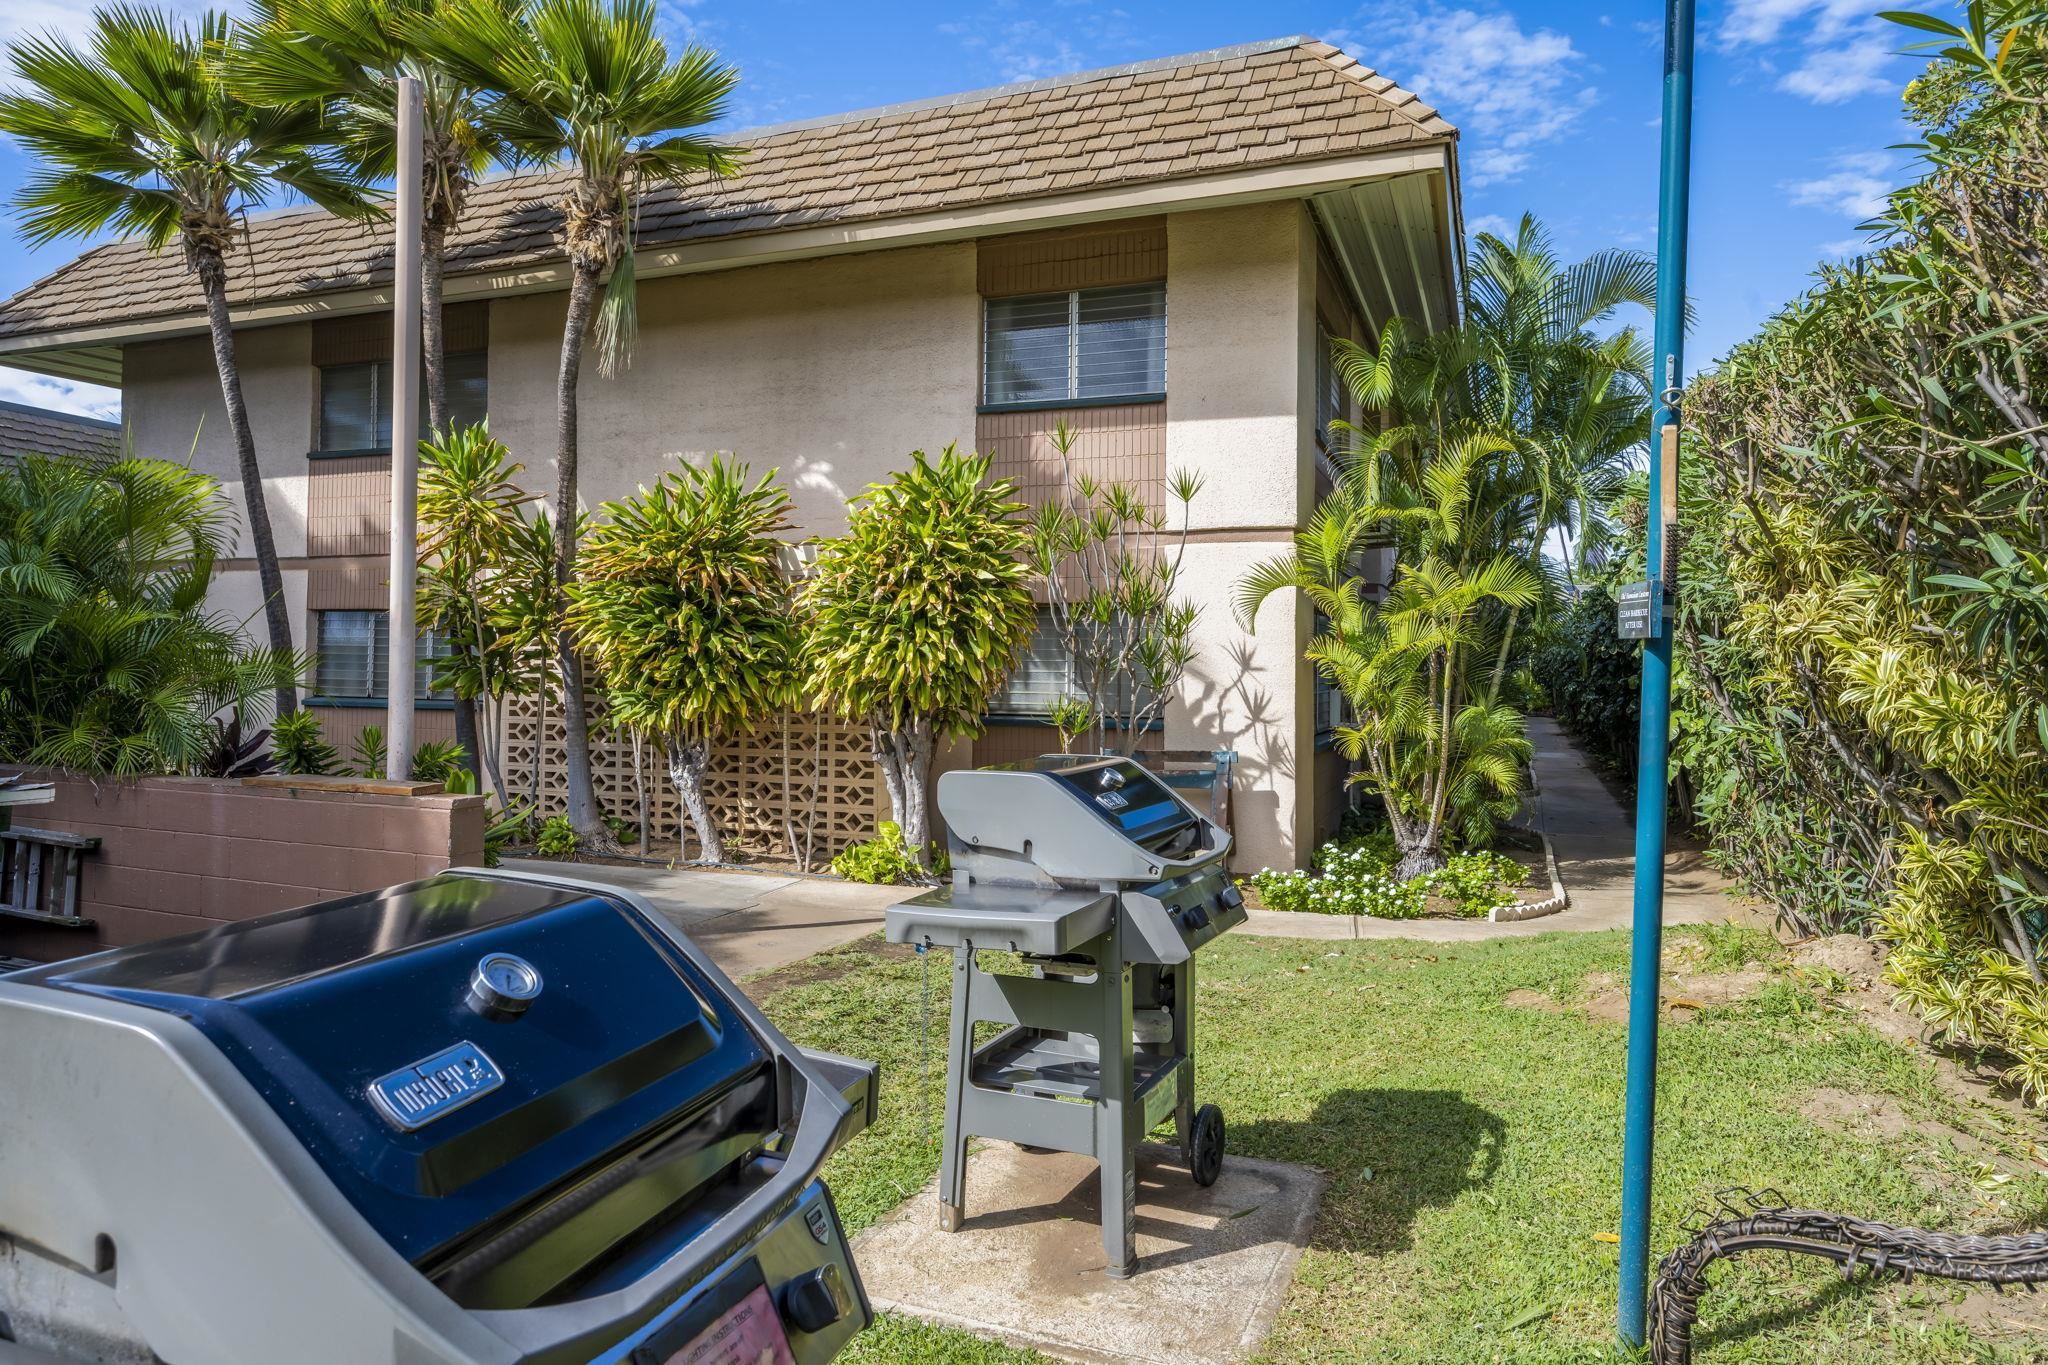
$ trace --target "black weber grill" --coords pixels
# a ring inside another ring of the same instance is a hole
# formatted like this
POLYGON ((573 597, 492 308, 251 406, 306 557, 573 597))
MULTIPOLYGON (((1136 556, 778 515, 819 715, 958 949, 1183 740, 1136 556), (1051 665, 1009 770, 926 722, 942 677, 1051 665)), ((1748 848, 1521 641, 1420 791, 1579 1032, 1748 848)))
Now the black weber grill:
POLYGON ((463 873, 0 978, 0 1306, 10 1338, 33 1359, 270 1365, 280 1362, 750 1362, 811 1365, 831 1359, 871 1315, 818 1167, 873 1117, 874 1066, 792 1047, 695 947, 637 898, 613 888, 512 873, 463 873))
POLYGON ((1218 1177, 1224 1146, 1223 1118, 1215 1106, 1196 1107, 1190 1034, 1195 950, 1244 920, 1243 898, 1226 871, 1231 838, 1134 761, 1111 758, 1027 772, 957 771, 941 776, 937 799, 949 831, 953 884, 887 911, 888 940, 953 950, 953 983, 940 1192, 942 1226, 953 1231, 964 1214, 966 1140, 976 1135, 1094 1156, 1101 1166, 1103 1233, 1109 1274, 1123 1277, 1135 1269, 1133 1148, 1154 1126, 1172 1114, 1193 1179, 1206 1186, 1218 1177), (1021 953, 1029 976, 985 972, 975 954, 991 950, 1021 953), (1008 1026, 983 1046, 973 1045, 978 1020, 1008 1026))

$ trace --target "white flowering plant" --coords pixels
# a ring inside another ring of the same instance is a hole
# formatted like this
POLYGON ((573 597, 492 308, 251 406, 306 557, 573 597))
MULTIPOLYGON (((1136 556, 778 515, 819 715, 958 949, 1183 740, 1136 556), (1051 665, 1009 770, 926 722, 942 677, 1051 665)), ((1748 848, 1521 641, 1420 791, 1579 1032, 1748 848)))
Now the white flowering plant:
POLYGON ((1503 855, 1486 851, 1454 855, 1440 871, 1405 880, 1393 876, 1391 841, 1376 841, 1369 837, 1325 844, 1313 856, 1315 871, 1263 869, 1249 879, 1268 909, 1406 920, 1423 916, 1432 893, 1451 902, 1460 916, 1479 917, 1498 906, 1516 903, 1515 887, 1528 879, 1526 870, 1503 855))

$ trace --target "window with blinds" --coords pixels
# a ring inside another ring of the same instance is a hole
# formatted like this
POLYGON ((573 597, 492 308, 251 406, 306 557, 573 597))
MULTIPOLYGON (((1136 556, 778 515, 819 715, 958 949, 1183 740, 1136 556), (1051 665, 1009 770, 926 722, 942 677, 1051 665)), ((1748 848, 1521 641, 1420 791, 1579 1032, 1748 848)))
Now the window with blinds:
MULTIPOLYGON (((329 610, 316 612, 316 654, 315 691, 322 697, 338 699, 382 699, 387 697, 389 660, 388 612, 364 610, 329 610)), ((414 695, 416 700, 447 699, 450 693, 432 688, 432 659, 447 657, 452 651, 447 641, 431 629, 420 634, 416 652, 414 695)))
POLYGON ((983 404, 1012 406, 1110 399, 1147 399, 1165 396, 1165 287, 1162 282, 993 299, 985 301, 983 404))
MULTIPOLYGON (((326 366, 321 368, 319 447, 322 452, 387 452, 391 446, 390 388, 393 368, 388 360, 326 366)), ((487 354, 481 350, 447 355, 444 362, 450 423, 461 426, 483 421, 488 407, 487 354)), ((424 391, 421 395, 421 430, 426 428, 424 391)))
MULTIPOLYGON (((1037 625, 1016 668, 989 703, 989 712, 996 715, 1044 716, 1059 697, 1081 694, 1072 657, 1068 652, 1048 606, 1038 607, 1037 625)), ((1115 705, 1118 710, 1128 710, 1120 696, 1115 705)))

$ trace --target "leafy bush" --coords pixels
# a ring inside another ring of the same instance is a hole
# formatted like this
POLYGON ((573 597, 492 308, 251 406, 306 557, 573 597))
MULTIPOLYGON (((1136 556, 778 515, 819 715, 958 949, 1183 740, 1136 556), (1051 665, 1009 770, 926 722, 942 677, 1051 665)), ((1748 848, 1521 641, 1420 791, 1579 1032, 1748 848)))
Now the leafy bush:
POLYGON ((385 775, 387 752, 387 744, 382 726, 366 725, 358 735, 354 748, 354 759, 356 775, 368 779, 382 779, 385 775))
POLYGON ((879 824, 877 838, 852 845, 832 860, 831 867, 834 873, 850 881, 874 884, 901 884, 918 882, 925 878, 926 871, 911 854, 900 825, 892 821, 884 821, 879 824))
POLYGON ((127 776, 196 770, 216 747, 215 714, 269 707, 269 693, 293 687, 304 660, 252 646, 233 617, 207 609, 206 595, 218 557, 232 552, 232 512, 217 483, 180 464, 145 458, 59 458, 24 455, 0 461, 0 762, 52 764, 85 773, 127 776))
POLYGON ((573 826, 566 815, 554 815, 543 822, 536 838, 535 849, 541 856, 551 858, 570 858, 577 852, 579 841, 573 826))
POLYGON ((1264 869, 1250 879, 1268 908, 1295 912, 1356 915, 1393 919, 1413 919, 1424 915, 1428 896, 1435 895, 1454 902, 1458 915, 1481 917, 1497 906, 1516 903, 1513 888, 1527 880, 1527 870, 1501 854, 1483 851, 1452 855, 1439 870, 1402 881, 1393 872, 1396 856, 1391 831, 1380 831, 1350 840, 1327 843, 1314 852, 1314 872, 1264 869))
POLYGON ((1906 110, 1922 135, 1916 181, 1893 191, 1865 258, 1821 268, 1816 285, 1688 389, 1689 463, 1680 485, 1682 585, 1674 744, 1723 859, 1799 933, 1873 928, 1892 945, 1885 973, 1903 1001, 1953 1040, 2006 1058, 2006 1077, 2039 1103, 2048 1085, 2048 605, 2048 522, 2039 379, 2048 350, 2048 203, 2036 187, 2048 153, 2048 36, 2035 5, 1970 5, 1960 20, 1915 13, 1911 25, 1954 39, 1906 90, 1906 110))
MULTIPOLYGON (((497 807, 487 810, 483 857, 484 867, 497 867, 502 863, 502 849, 525 836, 529 828, 532 812, 531 807, 521 804, 508 807, 497 807)), ((473 787, 474 777, 465 770, 458 770, 458 778, 450 782, 450 790, 454 791, 458 782, 466 781, 473 787)))
POLYGON ((271 728, 271 739, 277 770, 285 774, 319 776, 334 775, 339 761, 338 751, 324 739, 319 714, 309 709, 302 709, 274 722, 271 728))
POLYGON ((416 782, 439 782, 447 786, 460 773, 465 777, 469 776, 463 764, 464 753, 461 747, 453 741, 430 741, 419 744, 415 749, 409 772, 409 779, 416 782))
POLYGON ((1427 877, 1429 892, 1454 902, 1459 916, 1484 917, 1492 910, 1516 904, 1518 899, 1513 889, 1527 882, 1528 871, 1509 857, 1492 851, 1477 851, 1453 855, 1443 868, 1427 877))
POLYGON ((270 751, 271 731, 266 728, 247 735, 242 716, 238 710, 229 717, 217 718, 212 725, 212 738, 208 748, 195 767, 200 775, 217 778, 238 778, 260 775, 273 770, 277 762, 270 751))

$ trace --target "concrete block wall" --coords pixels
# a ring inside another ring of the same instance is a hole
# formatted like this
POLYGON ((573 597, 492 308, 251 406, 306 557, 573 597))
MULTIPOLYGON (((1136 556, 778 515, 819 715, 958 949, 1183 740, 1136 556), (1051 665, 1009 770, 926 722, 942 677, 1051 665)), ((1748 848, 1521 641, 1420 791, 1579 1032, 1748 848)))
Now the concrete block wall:
POLYGON ((85 859, 79 914, 98 921, 93 929, 65 928, 0 917, 0 954, 48 961, 182 933, 430 876, 449 867, 481 864, 485 814, 483 797, 440 794, 429 784, 265 777, 245 780, 163 777, 123 782, 45 773, 58 787, 54 804, 16 808, 15 827, 66 831, 99 837, 102 845, 85 859))

